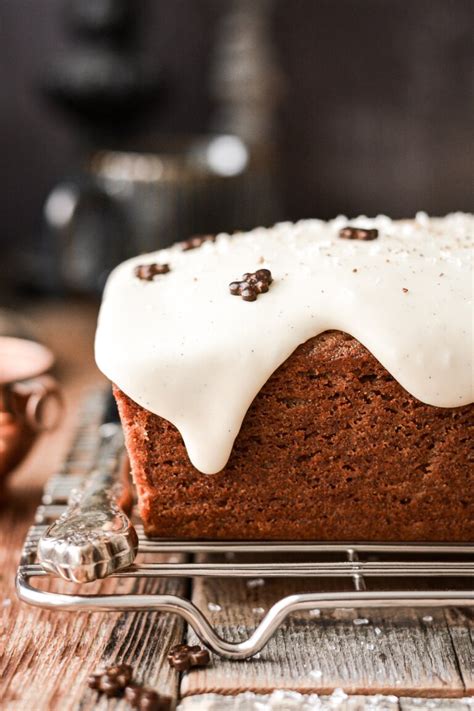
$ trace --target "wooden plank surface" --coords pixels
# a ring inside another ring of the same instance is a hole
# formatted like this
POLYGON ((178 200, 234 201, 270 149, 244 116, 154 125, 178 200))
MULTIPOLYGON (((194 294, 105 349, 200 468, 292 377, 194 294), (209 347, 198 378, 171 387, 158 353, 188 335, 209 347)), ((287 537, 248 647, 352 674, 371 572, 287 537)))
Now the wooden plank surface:
POLYGON ((456 656, 459 669, 465 688, 466 694, 474 695, 474 608, 452 608, 445 611, 445 615, 456 656))
MULTIPOLYGON (((458 617, 454 635, 460 651, 456 650, 443 610, 403 609, 394 610, 369 609, 325 611, 315 618, 306 613, 298 613, 288 619, 257 658, 237 663, 221 660, 191 676, 184 676, 181 685, 182 696, 212 692, 227 694, 248 690, 265 693, 275 688, 327 694, 339 686, 348 694, 394 694, 406 696, 461 697, 469 693, 467 666, 469 653, 467 621, 458 617)), ((249 588, 247 582, 200 578, 194 585, 193 602, 207 614, 221 635, 234 641, 248 637, 273 602, 284 595, 308 590, 304 581, 269 581, 249 588)))
POLYGON ((293 692, 277 692, 270 695, 254 694, 250 692, 245 692, 234 697, 230 697, 212 693, 194 696, 185 698, 181 703, 178 711, 335 711, 402 711, 474 711, 474 698, 458 699, 425 699, 405 697, 400 699, 392 695, 377 695, 365 696, 359 695, 347 696, 337 690, 331 696, 300 694, 293 692))
MULTIPOLYGON (((87 389, 95 385, 105 386, 105 381, 96 369, 93 360, 93 337, 97 307, 87 304, 63 304, 51 302, 38 308, 32 307, 28 312, 44 342, 52 347, 58 358, 56 373, 64 387, 66 411, 59 431, 41 438, 27 459, 12 477, 0 513, 0 709, 7 711, 56 711, 129 708, 124 701, 98 699, 97 693, 87 690, 86 677, 100 665, 117 661, 129 662, 138 668, 140 680, 164 693, 176 696, 179 677, 163 661, 169 645, 182 639, 183 625, 176 617, 154 613, 110 614, 106 613, 80 614, 50 612, 22 604, 17 600, 14 590, 14 578, 27 530, 32 522, 44 483, 59 467, 69 447, 77 421, 78 407, 87 389)), ((173 581, 146 581, 132 582, 117 578, 94 586, 93 590, 127 592, 144 589, 150 592, 183 593, 185 583, 173 581)))
MULTIPOLYGON (((137 679, 176 699, 178 678, 164 661, 169 646, 182 640, 183 625, 178 618, 157 613, 143 613, 113 614, 109 613, 77 614, 36 610, 33 614, 30 608, 14 603, 4 613, 2 623, 2 643, 0 668, 2 709, 14 711, 40 709, 63 709, 67 711, 79 708, 86 711, 98 708, 129 708, 124 702, 109 702, 86 687, 87 676, 103 665, 118 662, 129 662, 137 671, 137 679)), ((137 592, 183 594, 182 584, 171 581, 139 581, 115 580, 93 586, 93 592, 137 592)), ((58 585, 59 590, 72 589, 58 585)))

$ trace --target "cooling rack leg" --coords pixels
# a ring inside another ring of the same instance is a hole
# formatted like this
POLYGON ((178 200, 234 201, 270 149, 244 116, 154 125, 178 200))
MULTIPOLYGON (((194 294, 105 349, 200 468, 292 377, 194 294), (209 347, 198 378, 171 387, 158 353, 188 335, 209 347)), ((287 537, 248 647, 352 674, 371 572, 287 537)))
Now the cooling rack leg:
POLYGON ((472 605, 474 596, 463 591, 447 591, 371 592, 363 591, 352 594, 338 592, 291 595, 281 599, 271 607, 259 625, 248 639, 238 643, 230 643, 218 635, 202 612, 189 600, 173 595, 120 594, 110 595, 75 595, 50 592, 37 589, 30 583, 27 565, 18 570, 16 582, 18 596, 22 601, 43 608, 78 612, 111 611, 153 611, 168 612, 179 615, 191 626, 201 641, 214 652, 219 655, 230 659, 246 659, 258 653, 290 614, 299 611, 308 611, 315 607, 330 609, 342 607, 395 607, 410 606, 414 607, 467 606, 472 605))

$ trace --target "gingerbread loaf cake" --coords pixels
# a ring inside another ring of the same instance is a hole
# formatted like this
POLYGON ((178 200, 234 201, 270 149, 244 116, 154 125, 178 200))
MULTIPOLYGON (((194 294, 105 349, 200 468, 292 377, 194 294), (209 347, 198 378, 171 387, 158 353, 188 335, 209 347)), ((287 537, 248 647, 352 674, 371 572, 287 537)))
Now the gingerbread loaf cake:
POLYGON ((472 267, 473 216, 458 213, 440 219, 419 214, 414 221, 394 222, 385 217, 305 221, 208 239, 196 239, 121 264, 108 280, 100 315, 96 341, 96 362, 114 385, 145 530, 151 536, 218 539, 469 541, 474 539, 474 451, 472 267))

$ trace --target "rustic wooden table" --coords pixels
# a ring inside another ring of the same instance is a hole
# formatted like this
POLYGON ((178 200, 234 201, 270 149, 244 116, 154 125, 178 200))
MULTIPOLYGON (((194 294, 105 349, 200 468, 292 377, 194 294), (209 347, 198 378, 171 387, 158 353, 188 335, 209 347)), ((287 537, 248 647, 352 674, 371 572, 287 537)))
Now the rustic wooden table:
MULTIPOLYGON (((257 711, 265 700, 275 709, 314 708, 409 710, 431 708, 459 711, 474 710, 473 630, 474 618, 471 610, 353 610, 295 615, 280 630, 260 655, 250 661, 230 662, 214 658, 210 667, 181 676, 170 670, 165 659, 170 644, 195 637, 177 617, 155 613, 72 614, 46 611, 20 604, 15 597, 14 578, 25 534, 32 521, 46 479, 57 469, 70 444, 79 405, 87 389, 106 384, 93 363, 92 343, 97 308, 92 304, 49 302, 30 306, 24 312, 34 321, 44 341, 53 348, 58 357, 57 374, 64 386, 67 410, 59 431, 43 437, 12 478, 0 512, 0 708, 9 711, 128 709, 127 702, 100 698, 86 686, 86 676, 103 663, 132 662, 141 681, 173 697, 183 711, 210 710, 257 711), (266 698, 276 689, 316 695, 311 697, 279 692, 266 698), (241 695, 250 690, 258 696, 241 695)), ((276 596, 293 591, 292 582, 252 583, 208 579, 196 582, 191 592, 193 601, 205 611, 215 626, 231 637, 247 636, 276 596)), ((152 580, 131 583, 120 579, 100 584, 107 590, 161 592, 186 593, 186 581, 152 580)))

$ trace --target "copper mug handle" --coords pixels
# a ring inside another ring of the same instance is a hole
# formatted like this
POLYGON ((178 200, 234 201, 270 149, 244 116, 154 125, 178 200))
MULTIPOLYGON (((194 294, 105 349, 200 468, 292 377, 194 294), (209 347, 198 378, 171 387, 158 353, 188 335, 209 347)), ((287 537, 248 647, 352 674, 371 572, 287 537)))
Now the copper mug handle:
POLYGON ((54 430, 58 424, 63 406, 62 396, 57 382, 51 375, 43 375, 30 380, 17 382, 10 386, 11 412, 26 423, 36 433, 54 430))
POLYGON ((63 408, 63 403, 58 383, 51 375, 43 375, 31 379, 8 384, 0 385, 0 476, 5 475, 17 466, 27 453, 39 433, 53 430, 58 424, 63 408))

